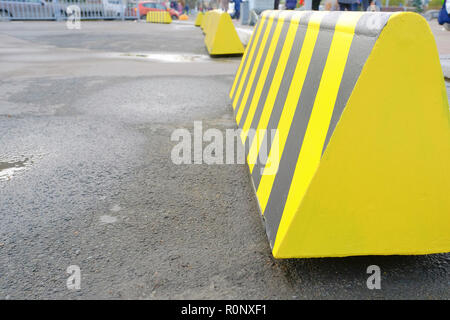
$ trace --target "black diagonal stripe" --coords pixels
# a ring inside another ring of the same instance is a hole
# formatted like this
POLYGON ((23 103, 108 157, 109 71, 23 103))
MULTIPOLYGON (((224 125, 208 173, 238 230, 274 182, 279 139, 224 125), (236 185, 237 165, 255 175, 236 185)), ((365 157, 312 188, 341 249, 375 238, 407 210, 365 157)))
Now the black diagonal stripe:
POLYGON ((323 72, 334 34, 334 28, 341 13, 337 12, 331 12, 324 17, 325 24, 321 24, 319 32, 302 90, 291 125, 284 149, 281 158, 278 171, 275 178, 264 214, 266 225, 266 230, 270 243, 273 246, 280 221, 286 202, 296 165, 312 110, 323 72))
POLYGON ((269 32, 266 44, 262 54, 261 59, 255 74, 254 80, 250 89, 248 98, 244 107, 243 111, 238 127, 242 129, 243 125, 248 114, 249 109, 259 78, 264 65, 267 58, 267 54, 270 47, 275 29, 276 29, 277 21, 276 17, 274 17, 274 21, 269 32))
MULTIPOLYGON (((251 70, 256 66, 254 66, 257 55, 257 54, 261 48, 261 44, 264 37, 264 34, 266 30, 270 16, 264 21, 264 22, 258 41, 256 44, 255 50, 252 59, 248 62, 250 63, 249 68, 243 83, 242 89, 238 98, 235 110, 235 116, 236 116, 239 110, 243 97, 246 88, 248 84, 249 76, 250 78, 251 70)), ((268 42, 267 40, 266 45, 267 47, 268 42)))
POLYGON ((373 13, 366 13, 361 17, 356 26, 346 65, 344 71, 334 109, 323 148, 322 156, 326 149, 349 98, 361 73, 363 67, 377 39, 380 32, 389 18, 390 14, 381 14, 378 16, 374 16, 373 13), (376 18, 375 24, 370 20, 376 18), (375 28, 369 28, 369 26, 375 26, 375 28))
POLYGON ((266 133, 264 136, 255 165, 253 169, 252 176, 256 190, 258 188, 261 177, 261 174, 267 160, 273 137, 270 130, 276 130, 282 113, 296 67, 297 63, 300 63, 299 58, 306 32, 311 13, 301 17, 301 22, 296 32, 293 44, 286 66, 277 96, 274 103, 273 109, 268 122, 266 133))
MULTIPOLYGON (((282 27, 278 41, 271 64, 268 71, 265 81, 255 112, 250 128, 256 130, 261 117, 262 111, 264 107, 275 72, 280 58, 281 52, 285 42, 286 37, 289 27, 289 23, 285 22, 282 27)), ((248 135, 246 140, 250 147, 254 138, 250 135, 248 135)), ((248 156, 248 153, 245 155, 248 156)))

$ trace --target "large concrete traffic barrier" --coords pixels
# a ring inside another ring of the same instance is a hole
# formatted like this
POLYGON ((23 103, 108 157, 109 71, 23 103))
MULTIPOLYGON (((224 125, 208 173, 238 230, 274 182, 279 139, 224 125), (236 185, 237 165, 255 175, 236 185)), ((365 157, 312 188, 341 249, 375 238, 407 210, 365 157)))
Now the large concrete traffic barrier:
POLYGON ((225 12, 223 12, 216 10, 208 12, 204 18, 205 22, 203 30, 205 34, 205 44, 210 55, 214 56, 221 55, 238 55, 243 54, 244 48, 240 40, 229 14, 225 12))
POLYGON ((199 26, 200 27, 202 23, 204 16, 203 12, 199 12, 196 17, 195 24, 195 26, 199 26))
POLYGON ((209 19, 211 15, 211 13, 214 11, 207 11, 204 15, 204 16, 201 22, 200 27, 202 30, 204 34, 205 32, 205 26, 206 28, 209 22, 209 19))
POLYGON ((450 251, 450 120, 448 100, 436 45, 428 23, 416 13, 299 12, 265 11, 257 25, 245 52, 230 93, 237 123, 242 130, 241 139, 248 148, 246 154, 252 181, 274 257, 278 258, 437 253, 450 251))
POLYGON ((172 19, 169 12, 167 11, 149 11, 146 16, 146 22, 157 23, 161 23, 170 24, 172 21, 172 19))

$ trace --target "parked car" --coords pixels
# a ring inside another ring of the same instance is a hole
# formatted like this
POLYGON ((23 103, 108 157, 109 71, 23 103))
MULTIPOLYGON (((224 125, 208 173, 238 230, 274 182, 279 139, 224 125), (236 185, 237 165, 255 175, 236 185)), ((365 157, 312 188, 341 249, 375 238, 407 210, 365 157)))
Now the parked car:
POLYGON ((155 1, 142 1, 144 2, 139 2, 138 6, 139 10, 139 14, 141 19, 145 19, 148 12, 153 11, 168 11, 172 19, 178 19, 180 14, 175 10, 171 8, 169 9, 164 5, 155 1))

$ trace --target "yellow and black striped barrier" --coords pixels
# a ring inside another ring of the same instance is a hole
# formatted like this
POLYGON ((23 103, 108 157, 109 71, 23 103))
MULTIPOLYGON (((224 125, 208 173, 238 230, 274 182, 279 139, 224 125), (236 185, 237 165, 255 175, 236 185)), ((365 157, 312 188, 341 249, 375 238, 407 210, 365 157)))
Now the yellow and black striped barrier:
POLYGON ((246 154, 252 181, 273 253, 276 258, 439 253, 450 251, 450 115, 447 95, 435 40, 425 19, 414 13, 319 12, 265 11, 258 23, 246 49, 231 90, 230 96, 243 143, 248 146, 246 154))
POLYGON ((168 24, 172 23, 172 19, 169 12, 167 11, 149 11, 147 14, 146 18, 146 22, 155 23, 161 23, 168 24))
POLYGON ((217 10, 214 10, 207 12, 204 18, 203 31, 205 34, 205 44, 208 51, 211 56, 226 55, 240 55, 244 53, 244 48, 240 40, 236 30, 228 13, 217 10))
POLYGON ((195 26, 199 26, 200 27, 202 23, 204 16, 203 12, 199 12, 196 17, 195 24, 195 26))

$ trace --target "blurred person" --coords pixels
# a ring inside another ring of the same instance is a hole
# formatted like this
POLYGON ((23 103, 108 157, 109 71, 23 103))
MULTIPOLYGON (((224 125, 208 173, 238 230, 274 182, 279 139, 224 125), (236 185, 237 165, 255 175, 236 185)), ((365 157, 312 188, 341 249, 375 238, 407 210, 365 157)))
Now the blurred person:
MULTIPOLYGON (((311 0, 311 10, 315 10, 318 11, 320 6, 321 0, 311 0)), ((305 5, 305 0, 299 0, 298 4, 298 8, 299 8, 305 5)), ((287 7, 287 1, 289 0, 286 0, 286 9, 287 7)))
POLYGON ((371 0, 370 3, 370 4, 366 11, 376 12, 377 11, 381 11, 381 5, 379 1, 380 0, 371 0))
POLYGON ((450 0, 444 0, 443 3, 443 5, 439 12, 438 21, 439 24, 444 26, 445 29, 450 31, 450 0))
POLYGON ((242 1, 243 0, 234 0, 231 2, 234 2, 234 9, 235 11, 232 18, 237 19, 237 21, 240 17, 240 5, 242 1))
POLYGON ((181 6, 181 12, 179 13, 183 13, 183 11, 185 7, 185 1, 184 0, 180 0, 179 3, 180 8, 181 6))
POLYGON ((221 9, 225 12, 229 11, 228 10, 229 2, 229 0, 220 0, 220 9, 221 9))
POLYGON ((367 11, 369 6, 369 2, 371 1, 367 0, 360 0, 361 7, 362 11, 367 11))
POLYGON ((373 0, 375 3, 376 8, 377 6, 377 11, 381 11, 382 6, 381 1, 382 0, 373 0))
POLYGON ((293 10, 295 9, 297 4, 297 0, 286 0, 286 9, 289 10, 293 10))
POLYGON ((314 10, 318 11, 319 9, 319 7, 321 0, 312 0, 312 10, 314 10))
POLYGON ((279 8, 279 0, 274 0, 274 10, 278 10, 279 8))
POLYGON ((324 10, 327 11, 335 11, 339 10, 339 6, 338 5, 337 0, 325 0, 324 3, 324 10))
POLYGON ((354 3, 358 2, 356 1, 358 0, 338 0, 339 7, 340 11, 353 11, 354 7, 354 3))

